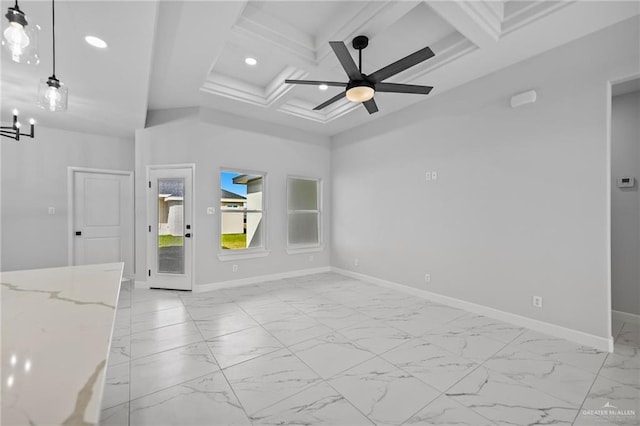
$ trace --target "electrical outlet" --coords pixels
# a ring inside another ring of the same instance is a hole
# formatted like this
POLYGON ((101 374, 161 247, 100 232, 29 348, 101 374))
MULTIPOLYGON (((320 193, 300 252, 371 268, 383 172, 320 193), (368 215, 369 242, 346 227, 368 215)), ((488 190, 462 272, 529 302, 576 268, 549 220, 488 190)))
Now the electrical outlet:
POLYGON ((533 296, 532 299, 532 304, 534 307, 541 308, 543 307, 543 300, 542 296, 533 296))
POLYGON ((213 207, 207 207, 206 211, 207 213, 207 215, 214 215, 215 213, 215 208, 213 207))
POLYGON ((309 262, 314 262, 314 257, 313 255, 309 255, 309 259, 308 257, 309 262))
POLYGON ((55 215, 55 207, 48 207, 48 214, 51 215, 55 215))
POLYGON ((431 174, 431 180, 437 180, 438 174, 436 171, 432 171, 431 174))
POLYGON ((238 272, 238 266, 239 265, 236 264, 232 265, 232 272, 238 272))
POLYGON ((431 279, 431 277, 429 273, 427 273, 424 278, 426 283, 430 283, 431 279))
POLYGON ((354 266, 357 266, 355 267, 359 266, 359 260, 360 259, 356 258, 354 260, 354 266))

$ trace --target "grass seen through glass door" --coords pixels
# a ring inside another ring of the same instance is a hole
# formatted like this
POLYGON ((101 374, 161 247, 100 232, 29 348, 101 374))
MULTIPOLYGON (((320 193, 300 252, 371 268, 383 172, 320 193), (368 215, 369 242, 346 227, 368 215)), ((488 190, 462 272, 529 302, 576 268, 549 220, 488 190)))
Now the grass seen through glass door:
POLYGON ((181 236, 165 235, 158 235, 158 248, 167 247, 183 246, 184 244, 183 237, 181 236))

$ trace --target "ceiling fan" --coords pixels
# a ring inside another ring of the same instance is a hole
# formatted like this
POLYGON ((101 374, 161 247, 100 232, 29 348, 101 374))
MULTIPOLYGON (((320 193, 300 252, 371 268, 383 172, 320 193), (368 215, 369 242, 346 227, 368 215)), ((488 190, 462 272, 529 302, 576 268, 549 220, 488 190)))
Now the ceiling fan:
POLYGON ((426 60, 434 56, 433 51, 428 47, 419 50, 368 75, 362 73, 362 50, 368 46, 368 37, 361 35, 354 38, 352 42, 353 48, 359 51, 359 66, 356 65, 343 41, 333 41, 329 43, 349 78, 348 83, 338 82, 285 79, 286 84, 320 85, 345 87, 345 91, 335 96, 314 108, 314 110, 320 110, 345 97, 352 102, 361 102, 370 114, 377 112, 378 108, 374 98, 375 92, 405 93, 427 95, 434 87, 417 85, 390 83, 383 83, 384 80, 426 60))

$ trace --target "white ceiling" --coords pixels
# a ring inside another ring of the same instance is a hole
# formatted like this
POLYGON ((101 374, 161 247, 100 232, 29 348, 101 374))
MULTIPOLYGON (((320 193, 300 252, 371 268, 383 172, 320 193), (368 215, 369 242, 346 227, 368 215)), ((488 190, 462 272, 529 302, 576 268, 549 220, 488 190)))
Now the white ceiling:
MULTIPOLYGON (((3 122, 10 121, 10 108, 19 107, 23 116, 33 115, 43 125, 89 132, 129 136, 144 125, 147 110, 202 106, 326 135, 337 134, 418 102, 436 102, 440 93, 640 13, 638 1, 412 1, 99 1, 57 0, 58 77, 69 87, 69 110, 65 113, 48 113, 33 106, 39 79, 50 75, 50 2, 21 0, 21 8, 43 28, 40 41, 41 64, 33 68, 2 59, 1 68, 3 122), (323 92, 314 87, 284 85, 284 78, 348 80, 327 42, 344 40, 357 60, 357 55, 349 45, 354 35, 367 34, 371 42, 363 54, 363 72, 370 73, 428 44, 437 56, 389 79, 393 82, 431 85, 435 87, 429 96, 381 93, 375 97, 381 111, 371 116, 358 104, 340 101, 319 112, 311 109, 340 91, 334 87, 323 92), (85 34, 100 35, 110 46, 102 52, 83 43, 85 34), (255 67, 248 67, 243 60, 249 55, 259 60, 255 67)), ((3 12, 13 2, 2 2, 3 12)))

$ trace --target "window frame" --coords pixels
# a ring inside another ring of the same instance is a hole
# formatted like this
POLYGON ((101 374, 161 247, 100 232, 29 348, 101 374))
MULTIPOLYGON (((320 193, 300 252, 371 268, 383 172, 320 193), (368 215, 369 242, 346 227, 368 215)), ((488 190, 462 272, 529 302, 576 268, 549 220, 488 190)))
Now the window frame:
POLYGON ((294 254, 314 252, 318 252, 324 250, 323 237, 323 179, 319 177, 304 176, 298 175, 287 175, 286 180, 286 197, 285 201, 286 207, 286 252, 289 254, 294 254), (299 214, 302 213, 316 213, 317 217, 317 230, 318 240, 316 243, 304 244, 293 244, 290 242, 289 227, 289 219, 292 214, 299 214), (313 181, 317 184, 317 210, 298 210, 290 209, 289 203, 291 188, 291 179, 313 181))
POLYGON ((267 219, 268 215, 267 188, 268 176, 267 172, 254 170, 235 168, 237 167, 220 167, 218 174, 218 209, 220 213, 218 220, 218 243, 218 259, 221 261, 229 261, 256 258, 268 256, 270 252, 268 249, 268 232, 267 219), (261 240, 261 247, 252 247, 240 249, 223 249, 221 241, 222 239, 222 219, 224 211, 220 203, 222 196, 222 181, 221 176, 223 172, 258 176, 262 177, 262 210, 234 209, 234 211, 247 213, 256 212, 262 213, 261 240))

